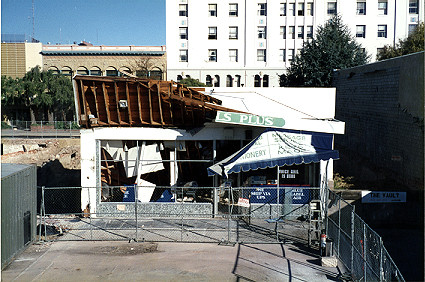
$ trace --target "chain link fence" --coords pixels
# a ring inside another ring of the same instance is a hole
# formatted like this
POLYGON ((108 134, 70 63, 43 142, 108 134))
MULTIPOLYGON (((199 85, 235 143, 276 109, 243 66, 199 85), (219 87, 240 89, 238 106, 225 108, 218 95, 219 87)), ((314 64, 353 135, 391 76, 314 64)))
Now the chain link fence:
POLYGON ((16 121, 1 122, 1 129, 2 137, 17 138, 31 138, 35 136, 42 138, 75 137, 79 137, 79 133, 80 128, 77 122, 73 121, 37 121, 33 122, 29 121, 22 121, 14 120, 16 121))
POLYGON ((369 227, 355 212, 354 207, 342 199, 340 195, 330 191, 326 206, 321 203, 323 226, 318 226, 319 234, 312 234, 311 202, 320 202, 321 189, 316 187, 154 187, 140 187, 133 185, 114 187, 43 187, 39 189, 40 203, 39 208, 40 212, 38 229, 40 240, 112 240, 170 242, 196 242, 225 244, 248 243, 298 243, 306 245, 310 242, 310 236, 314 237, 311 246, 314 250, 319 250, 320 230, 325 227, 332 251, 350 273, 354 281, 404 281, 403 277, 383 245, 382 238, 369 227), (146 198, 147 193, 151 202, 142 202, 141 199, 146 198))
POLYGON ((327 227, 327 235, 332 241, 334 253, 344 265, 351 273, 352 278, 356 281, 405 281, 402 275, 393 261, 383 244, 382 238, 363 221, 355 212, 355 207, 342 199, 340 194, 329 191, 328 210, 328 215, 326 219, 327 227))
POLYGON ((39 189, 40 202, 39 233, 42 239, 81 240, 119 240, 158 241, 240 243, 276 243, 285 240, 297 241, 306 243, 308 235, 308 203, 310 198, 318 194, 318 188, 304 187, 237 187, 156 187, 152 194, 152 187, 140 187, 133 185, 115 187, 43 187, 39 189), (145 197, 147 192, 152 202, 140 202, 145 197), (82 210, 81 203, 87 208, 82 210))

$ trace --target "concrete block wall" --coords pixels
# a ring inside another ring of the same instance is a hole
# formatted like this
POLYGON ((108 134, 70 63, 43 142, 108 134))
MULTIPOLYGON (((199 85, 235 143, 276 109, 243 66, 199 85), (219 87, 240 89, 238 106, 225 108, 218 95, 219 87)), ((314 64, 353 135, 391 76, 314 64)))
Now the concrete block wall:
POLYGON ((337 165, 345 174, 367 181, 382 181, 389 182, 394 181, 413 189, 423 189, 424 177, 424 52, 417 53, 353 68, 335 71, 333 85, 336 89, 336 119, 344 121, 346 125, 346 134, 335 136, 335 148, 341 151, 342 156, 337 165), (368 169, 361 167, 367 164, 368 169))

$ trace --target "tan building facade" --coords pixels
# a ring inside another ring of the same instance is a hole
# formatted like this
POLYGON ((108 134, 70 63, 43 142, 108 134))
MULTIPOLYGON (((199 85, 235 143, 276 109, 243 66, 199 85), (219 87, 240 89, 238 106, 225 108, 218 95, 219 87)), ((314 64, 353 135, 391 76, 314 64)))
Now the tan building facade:
POLYGON ((81 45, 44 45, 42 50, 43 62, 43 69, 53 71, 71 76, 75 74, 88 75, 119 76, 124 72, 139 76, 163 80, 167 80, 166 71, 166 46, 86 46, 81 45))
POLYGON ((1 75, 14 78, 23 77, 27 71, 31 70, 31 68, 38 66, 42 67, 42 57, 41 53, 42 49, 42 43, 34 43, 18 42, 16 43, 1 43, 1 75))

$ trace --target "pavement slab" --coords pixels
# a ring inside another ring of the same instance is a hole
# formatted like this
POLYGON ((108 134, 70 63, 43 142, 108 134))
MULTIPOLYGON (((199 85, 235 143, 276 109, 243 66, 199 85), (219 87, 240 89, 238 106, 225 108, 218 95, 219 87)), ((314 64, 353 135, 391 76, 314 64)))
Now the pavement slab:
POLYGON ((45 243, 33 244, 22 253, 8 266, 2 272, 2 281, 99 281, 103 280, 114 281, 330 281, 339 281, 339 267, 321 267, 320 262, 320 257, 302 245, 292 244, 247 244, 223 245, 212 243, 181 243, 165 242, 155 243, 145 242, 99 241, 56 241, 45 243))

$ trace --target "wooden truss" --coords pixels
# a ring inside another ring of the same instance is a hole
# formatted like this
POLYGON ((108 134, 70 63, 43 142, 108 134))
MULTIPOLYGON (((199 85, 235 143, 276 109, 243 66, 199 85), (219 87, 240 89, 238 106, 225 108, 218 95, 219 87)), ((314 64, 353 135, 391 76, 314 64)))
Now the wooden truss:
POLYGON ((222 101, 200 92, 206 90, 202 88, 188 88, 181 84, 171 81, 150 80, 130 77, 116 77, 76 75, 73 80, 75 100, 80 126, 87 128, 100 127, 121 127, 125 126, 132 127, 172 127, 185 128, 201 126, 206 122, 211 121, 216 117, 216 110, 236 112, 237 111, 220 106, 222 101))

